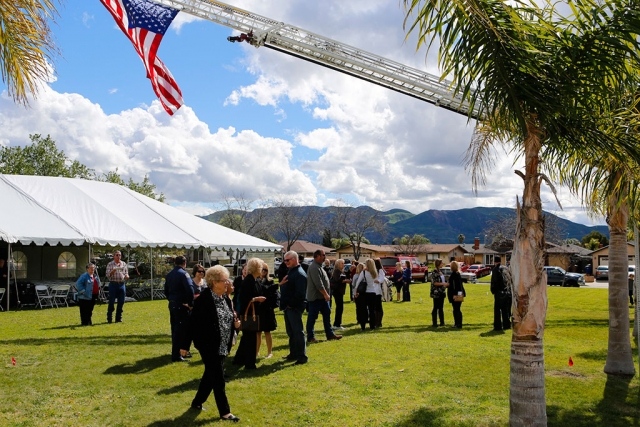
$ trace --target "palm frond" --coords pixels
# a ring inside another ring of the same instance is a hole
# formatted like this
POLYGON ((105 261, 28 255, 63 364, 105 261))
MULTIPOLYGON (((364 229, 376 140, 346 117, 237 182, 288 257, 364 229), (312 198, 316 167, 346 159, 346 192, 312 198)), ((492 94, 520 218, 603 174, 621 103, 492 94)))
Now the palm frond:
POLYGON ((49 21, 54 19, 57 13, 54 0, 28 0, 6 1, 2 0, 0 4, 0 68, 3 82, 7 85, 9 95, 17 102, 24 105, 28 104, 27 93, 37 94, 39 83, 49 78, 50 68, 49 63, 58 52, 52 37, 49 25, 49 21))

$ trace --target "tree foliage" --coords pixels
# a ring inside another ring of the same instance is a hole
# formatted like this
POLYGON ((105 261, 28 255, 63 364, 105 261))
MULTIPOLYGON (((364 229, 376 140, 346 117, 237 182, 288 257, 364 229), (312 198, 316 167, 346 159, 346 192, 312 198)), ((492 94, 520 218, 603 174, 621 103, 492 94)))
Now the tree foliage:
POLYGON ((401 237, 393 239, 393 244, 397 245, 399 250, 402 254, 413 255, 425 251, 426 245, 431 244, 430 240, 421 234, 414 234, 413 236, 405 235, 401 237))
POLYGON ((44 139, 40 134, 29 135, 32 143, 24 147, 16 146, 0 147, 0 173, 7 174, 13 174, 87 179, 113 183, 125 186, 134 191, 162 202, 166 199, 163 193, 157 194, 156 187, 146 174, 142 182, 136 182, 131 177, 127 183, 120 176, 117 169, 98 176, 95 171, 76 160, 70 159, 63 150, 58 150, 56 143, 48 134, 44 139))
POLYGON ((609 245, 609 239, 603 234, 597 231, 593 231, 588 234, 582 237, 581 241, 582 241, 583 246, 588 247, 592 247, 592 240, 595 240, 597 243, 596 249, 602 245, 603 247, 609 245))
POLYGON ((374 211, 364 206, 356 207, 352 207, 339 200, 337 206, 335 206, 335 214, 333 221, 332 228, 338 232, 343 237, 347 239, 352 246, 355 260, 359 260, 361 253, 361 244, 369 242, 364 236, 367 233, 378 233, 382 235, 386 233, 385 223, 382 217, 378 211, 374 211))
POLYGON ((72 160, 61 150, 57 149, 55 141, 48 135, 44 138, 39 134, 34 134, 29 136, 32 143, 24 147, 18 146, 9 146, 0 148, 0 173, 7 174, 35 175, 40 176, 57 176, 71 178, 93 179, 95 175, 94 171, 76 160, 72 160))

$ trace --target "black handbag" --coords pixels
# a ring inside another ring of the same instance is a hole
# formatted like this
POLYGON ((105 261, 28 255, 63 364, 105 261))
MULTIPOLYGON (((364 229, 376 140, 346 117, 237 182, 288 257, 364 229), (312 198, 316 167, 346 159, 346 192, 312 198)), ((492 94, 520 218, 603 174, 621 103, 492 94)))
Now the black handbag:
POLYGON ((358 284, 356 292, 359 294, 363 295, 365 292, 366 294, 367 282, 365 274, 365 271, 361 272, 362 276, 360 283, 358 284))
POLYGON ((254 332, 258 332, 260 329, 260 319, 258 314, 256 314, 255 306, 253 301, 251 301, 245 310, 244 315, 241 320, 241 328, 243 331, 254 332), (253 314, 249 315, 249 311, 251 309, 252 313, 253 314))

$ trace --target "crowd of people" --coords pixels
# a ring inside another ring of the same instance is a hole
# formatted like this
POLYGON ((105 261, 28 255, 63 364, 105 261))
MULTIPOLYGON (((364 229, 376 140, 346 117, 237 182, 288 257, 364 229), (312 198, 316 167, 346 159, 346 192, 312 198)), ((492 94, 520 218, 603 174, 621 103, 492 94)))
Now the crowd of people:
MULTIPOLYGON (((344 299, 349 285, 349 297, 356 305, 356 322, 363 330, 380 328, 384 317, 383 290, 390 285, 396 286, 396 301, 410 301, 411 265, 409 261, 404 265, 398 262, 389 279, 379 259, 368 259, 363 263, 354 262, 345 270, 345 260, 339 258, 333 265, 327 261, 323 250, 313 253, 313 261, 307 265, 295 251, 284 254, 282 266, 274 274, 280 279, 277 285, 270 276, 268 264, 258 258, 250 258, 232 283, 227 268, 218 265, 207 269, 197 263, 189 274, 186 269, 187 261, 183 255, 174 259, 174 267, 166 276, 164 290, 167 297, 172 341, 171 362, 185 362, 192 357, 190 350, 192 343, 199 352, 204 365, 204 371, 190 408, 200 411, 212 392, 221 419, 237 422, 239 418, 232 414, 225 392, 224 361, 240 337, 232 363, 248 370, 256 369, 264 334, 266 346, 266 358, 273 358, 273 343, 271 333, 278 327, 275 309, 282 310, 290 351, 282 358, 298 365, 308 363, 306 345, 320 341, 316 338, 315 323, 321 315, 326 340, 339 340, 343 337, 335 332, 343 329, 344 299), (306 327, 302 323, 305 309, 308 313, 306 327), (331 322, 332 307, 336 308, 331 322)), ((451 263, 451 274, 447 281, 441 269, 443 260, 438 259, 430 276, 430 296, 433 301, 432 319, 434 327, 444 326, 444 299, 448 299, 453 308, 454 328, 463 328, 461 306, 466 294, 456 261, 451 263)), ((491 283, 491 291, 494 296, 494 330, 510 329, 511 289, 500 264, 500 258, 496 257, 491 283)), ((124 281, 129 277, 120 252, 115 252, 113 261, 107 266, 107 276, 110 280, 110 296, 107 319, 110 324, 115 310, 115 322, 122 322, 124 281)), ((101 284, 92 263, 76 283, 82 325, 92 325, 91 315, 101 284)))

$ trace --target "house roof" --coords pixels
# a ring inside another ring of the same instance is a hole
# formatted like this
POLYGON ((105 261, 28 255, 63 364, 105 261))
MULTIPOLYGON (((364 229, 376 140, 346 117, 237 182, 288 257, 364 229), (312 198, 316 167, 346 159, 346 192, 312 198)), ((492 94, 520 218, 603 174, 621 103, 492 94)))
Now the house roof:
MULTIPOLYGON (((610 247, 608 245, 591 252, 592 255, 602 251, 610 247)), ((633 247, 635 247, 635 244, 632 242, 627 242, 627 245, 633 247)))
POLYGON ((322 250, 326 253, 330 252, 334 252, 334 249, 310 242, 303 240, 298 240, 287 250, 287 241, 278 243, 283 247, 285 251, 292 250, 298 253, 312 253, 318 250, 322 250))
POLYGON ((273 251, 280 250, 280 246, 211 222, 145 196, 117 184, 79 179, 40 176, 0 175, 0 198, 5 208, 0 210, 0 240, 10 243, 45 245, 94 244, 139 247, 174 247, 189 248, 204 247, 221 250, 273 251))
POLYGON ((425 253, 448 253, 453 251, 458 248, 466 252, 466 249, 459 244, 429 244, 425 246, 425 253))

